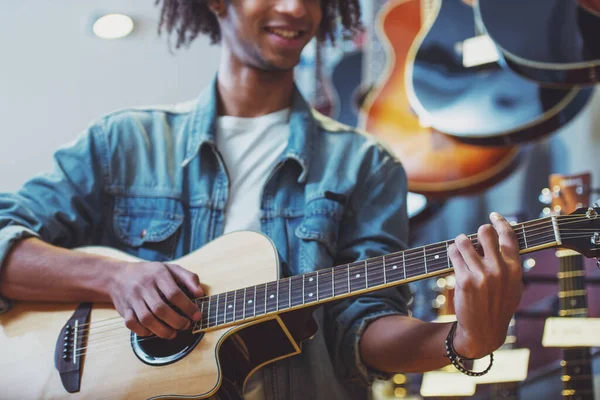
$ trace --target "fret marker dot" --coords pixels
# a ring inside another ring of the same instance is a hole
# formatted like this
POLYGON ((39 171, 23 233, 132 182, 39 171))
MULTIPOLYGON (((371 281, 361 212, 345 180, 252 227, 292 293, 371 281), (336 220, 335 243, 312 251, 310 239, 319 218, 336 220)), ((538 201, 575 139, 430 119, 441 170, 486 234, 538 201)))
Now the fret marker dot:
POLYGON ((313 295, 313 293, 309 293, 309 297, 312 297, 313 295))
POLYGON ((232 305, 228 305, 228 308, 231 309, 232 307, 232 305))
POLYGON ((249 299, 248 304, 251 304, 252 302, 252 300, 250 300, 249 299))
POLYGON ((356 274, 356 278, 360 278, 361 275, 360 274, 356 274))
POLYGON ((570 300, 571 306, 575 306, 577 303, 578 302, 574 299, 572 299, 570 300))
POLYGON ((270 298, 273 299, 274 297, 273 293, 272 295, 271 293, 270 298))
POLYGON ((576 367, 575 369, 575 373, 579 373, 580 371, 580 367, 576 367))
POLYGON ((439 259, 439 255, 437 255, 433 258, 438 259, 439 259))
POLYGON ((396 268, 397 270, 397 266, 395 265, 391 268, 395 270, 396 268))
POLYGON ((313 279, 311 276, 309 279, 309 282, 312 282, 313 280, 313 279))

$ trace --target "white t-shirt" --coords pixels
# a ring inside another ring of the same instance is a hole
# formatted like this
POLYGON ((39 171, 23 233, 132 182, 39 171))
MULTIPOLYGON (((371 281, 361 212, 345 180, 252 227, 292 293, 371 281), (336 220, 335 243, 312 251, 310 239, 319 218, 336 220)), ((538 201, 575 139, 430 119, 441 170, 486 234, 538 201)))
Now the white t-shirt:
MULTIPOLYGON (((225 213, 224 234, 241 230, 261 231, 260 222, 260 210, 262 190, 279 157, 287 145, 290 131, 289 126, 290 109, 285 109, 269 114, 253 118, 244 118, 228 116, 217 117, 217 134, 216 139, 217 147, 223 158, 230 181, 230 188, 225 213)), ((262 369, 253 374, 247 384, 244 396, 245 400, 265 400, 262 369)))
POLYGON ((230 188, 225 213, 225 222, 224 233, 242 230, 248 230, 260 232, 260 210, 262 190, 279 157, 287 145, 289 136, 289 121, 290 110, 286 109, 254 118, 246 118, 227 116, 217 117, 217 130, 216 143, 225 163, 230 181, 230 188))

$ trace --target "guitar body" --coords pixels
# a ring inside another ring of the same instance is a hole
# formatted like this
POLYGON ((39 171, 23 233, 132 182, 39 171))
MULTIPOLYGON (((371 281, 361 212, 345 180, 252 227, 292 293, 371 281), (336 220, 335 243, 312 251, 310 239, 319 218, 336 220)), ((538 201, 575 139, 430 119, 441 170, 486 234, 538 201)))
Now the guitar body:
POLYGON ((575 85, 588 85, 600 82, 600 2, 596 0, 549 0, 545 1, 523 0, 479 0, 478 7, 480 18, 487 32, 502 53, 506 65, 522 76, 544 84, 568 87, 575 85))
POLYGON ((468 143, 480 145, 505 145, 529 141, 554 132, 575 117, 587 103, 592 93, 591 88, 554 89, 545 87, 524 78, 507 68, 501 68, 497 62, 484 62, 480 65, 465 67, 462 55, 472 58, 472 53, 483 53, 483 48, 470 49, 462 44, 468 39, 474 38, 477 31, 474 18, 474 10, 462 0, 443 0, 434 21, 418 46, 414 59, 408 61, 408 87, 411 103, 418 115, 434 128, 468 143))
POLYGON ((381 15, 382 27, 389 44, 389 63, 384 82, 367 100, 361 119, 361 126, 367 131, 385 142, 402 162, 408 176, 409 190, 429 196, 444 196, 477 192, 497 182, 511 172, 517 161, 517 149, 513 147, 483 147, 462 143, 452 137, 443 134, 422 124, 412 110, 408 98, 405 82, 406 64, 414 56, 415 48, 411 48, 421 29, 421 11, 420 0, 403 0, 389 3, 381 15))
POLYGON ((363 53, 360 49, 344 55, 342 59, 337 63, 332 72, 331 79, 334 90, 336 108, 335 112, 332 116, 332 118, 346 125, 353 127, 357 127, 359 114, 358 99, 363 72, 363 53))
MULTIPOLYGON (((308 308, 302 313, 306 318, 294 318, 291 333, 283 321, 286 314, 272 316, 232 327, 219 328, 194 335, 191 342, 183 334, 171 341, 153 338, 143 344, 155 341, 158 360, 165 357, 171 343, 186 339, 191 350, 185 356, 160 365, 150 365, 152 358, 143 362, 132 349, 132 335, 115 309, 107 305, 94 304, 91 309, 89 332, 81 345, 87 352, 81 360, 80 387, 77 393, 67 393, 55 365, 55 348, 63 327, 75 310, 78 304, 26 302, 16 304, 10 312, 0 317, 0 346, 2 353, 0 360, 1 399, 69 399, 73 398, 120 399, 207 398, 214 395, 222 400, 236 398, 235 392, 241 392, 247 377, 263 364, 301 352, 299 342, 312 336, 316 330, 308 308), (224 382, 233 389, 226 393, 219 390, 224 382)), ((207 293, 217 293, 278 279, 279 266, 277 253, 269 239, 259 234, 248 232, 240 232, 221 237, 202 248, 174 262, 198 274, 207 293)), ((129 260, 133 258, 116 250, 104 248, 85 248, 80 250, 129 260)), ((137 336, 139 345, 144 341, 137 336)))

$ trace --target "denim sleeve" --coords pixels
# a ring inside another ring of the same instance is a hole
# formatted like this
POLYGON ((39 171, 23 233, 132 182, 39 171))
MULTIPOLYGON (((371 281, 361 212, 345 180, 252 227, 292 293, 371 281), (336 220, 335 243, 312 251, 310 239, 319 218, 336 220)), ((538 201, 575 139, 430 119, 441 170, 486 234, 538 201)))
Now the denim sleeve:
MULTIPOLYGON (((406 207, 407 181, 401 163, 390 157, 376 172, 372 173, 363 186, 352 200, 350 216, 343 221, 340 235, 338 259, 336 263, 347 263, 405 249, 408 236, 408 220, 406 207)), ((334 364, 341 377, 353 383, 365 386, 371 385, 374 379, 387 379, 391 375, 368 367, 361 360, 359 349, 360 338, 369 324, 380 317, 391 315, 408 315, 408 303, 411 297, 408 285, 401 285, 332 303, 326 307, 326 335, 334 364)))
POLYGON ((49 243, 62 247, 70 248, 90 243, 101 221, 101 189, 106 172, 106 168, 101 156, 105 151, 105 140, 99 131, 99 127, 92 125, 72 143, 57 150, 54 155, 55 168, 52 172, 39 175, 26 182, 17 193, 0 193, 0 269, 3 265, 10 251, 16 242, 23 238, 35 236, 49 243))

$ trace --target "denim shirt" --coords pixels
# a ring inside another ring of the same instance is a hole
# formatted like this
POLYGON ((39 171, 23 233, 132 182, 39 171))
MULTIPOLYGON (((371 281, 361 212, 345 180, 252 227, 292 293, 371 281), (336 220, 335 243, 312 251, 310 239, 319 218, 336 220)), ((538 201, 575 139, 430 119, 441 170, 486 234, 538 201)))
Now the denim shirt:
MULTIPOLYGON (((55 152, 55 171, 32 178, 16 194, 0 193, 0 267, 16 240, 35 235, 48 243, 67 248, 89 245, 110 246, 146 260, 165 261, 181 257, 221 235, 228 194, 228 174, 215 144, 216 79, 196 100, 167 107, 132 108, 111 113, 93 122, 77 140, 55 152)), ((407 180, 401 164, 379 143, 371 137, 327 118, 314 111, 295 88, 290 118, 290 140, 263 188, 260 214, 261 231, 273 241, 283 262, 281 276, 305 273, 400 250, 406 247, 408 221, 406 207, 407 180)), ((266 399, 364 399, 370 382, 383 374, 369 368, 361 361, 358 341, 369 323, 384 315, 407 314, 408 289, 402 285, 330 303, 317 309, 314 315, 319 327, 318 333, 303 345, 301 354, 265 366, 263 376, 266 399)))

